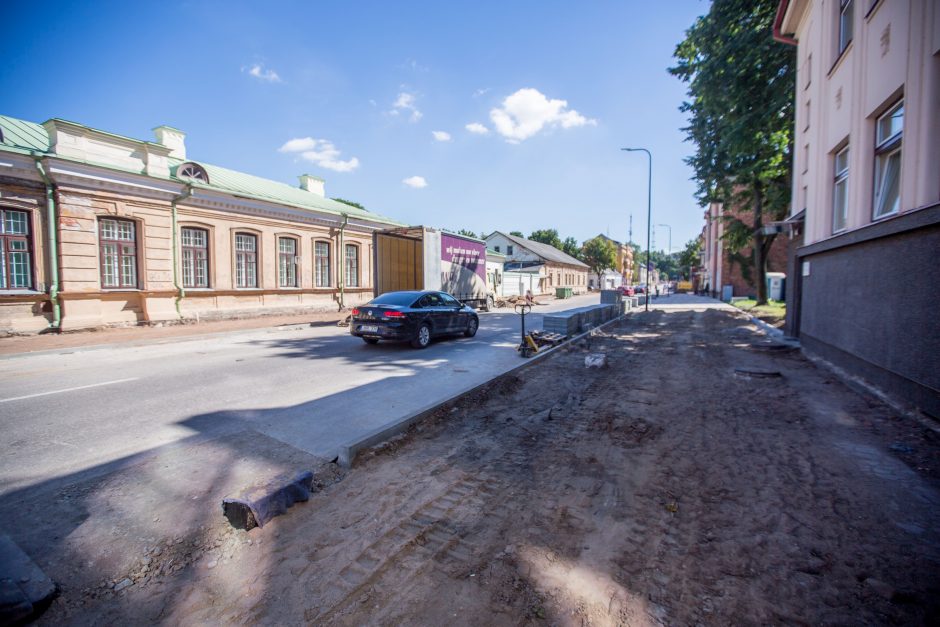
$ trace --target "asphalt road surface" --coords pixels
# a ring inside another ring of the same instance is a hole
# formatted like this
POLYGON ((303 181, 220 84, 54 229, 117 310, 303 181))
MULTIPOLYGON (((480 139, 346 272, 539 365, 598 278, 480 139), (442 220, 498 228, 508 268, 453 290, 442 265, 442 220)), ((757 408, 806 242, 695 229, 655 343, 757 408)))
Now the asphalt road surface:
MULTIPOLYGON (((473 338, 439 339, 422 352, 403 344, 368 345, 335 326, 263 329, 149 345, 96 347, 16 356, 0 360, 0 427, 4 435, 0 447, 0 495, 56 478, 100 467, 104 473, 110 463, 183 441, 195 442, 251 429, 320 457, 330 457, 347 440, 485 381, 518 364, 519 317, 508 310, 481 314, 480 332, 473 338)), ((538 313, 527 316, 527 328, 541 328, 542 313, 599 303, 599 295, 595 293, 535 308, 538 313)))

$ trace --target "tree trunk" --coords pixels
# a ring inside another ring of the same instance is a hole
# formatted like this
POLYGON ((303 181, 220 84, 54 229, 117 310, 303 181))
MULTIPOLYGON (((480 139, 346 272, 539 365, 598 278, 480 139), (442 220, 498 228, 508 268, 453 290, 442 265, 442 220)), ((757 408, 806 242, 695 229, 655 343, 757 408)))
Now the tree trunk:
POLYGON ((766 253, 764 243, 764 235, 762 231, 763 185, 758 181, 753 187, 754 233, 754 240, 753 251, 757 296, 757 305, 767 305, 766 274, 766 253))

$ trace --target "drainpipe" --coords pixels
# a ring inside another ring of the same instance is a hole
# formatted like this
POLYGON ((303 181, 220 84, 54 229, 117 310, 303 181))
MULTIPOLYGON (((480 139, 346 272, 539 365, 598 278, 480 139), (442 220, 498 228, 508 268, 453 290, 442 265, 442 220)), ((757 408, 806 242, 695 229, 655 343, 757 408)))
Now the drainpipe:
POLYGON ((191 184, 187 184, 183 192, 173 198, 171 202, 172 224, 172 250, 173 278, 174 286, 178 293, 175 302, 175 306, 178 316, 182 319, 181 306, 181 301, 185 296, 185 291, 179 281, 178 246, 178 229, 177 225, 178 217, 177 204, 182 201, 192 196, 193 189, 191 184))
POLYGON ((49 251, 51 282, 49 289, 49 296, 52 304, 53 318, 49 328, 61 331, 61 309, 58 296, 59 292, 59 275, 57 231, 54 186, 42 164, 41 157, 33 155, 38 172, 45 184, 47 209, 47 229, 49 244, 49 251))
POLYGON ((345 311, 345 306, 344 290, 345 284, 345 260, 344 237, 344 232, 348 222, 348 214, 343 213, 343 222, 340 227, 339 238, 339 247, 338 258, 340 292, 339 311, 345 311))

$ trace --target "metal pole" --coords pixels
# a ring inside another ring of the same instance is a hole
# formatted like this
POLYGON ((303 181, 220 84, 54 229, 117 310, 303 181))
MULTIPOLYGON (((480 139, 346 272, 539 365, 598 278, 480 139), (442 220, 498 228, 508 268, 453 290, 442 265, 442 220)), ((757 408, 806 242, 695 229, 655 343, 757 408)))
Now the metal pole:
POLYGON ((649 161, 648 190, 648 205, 647 238, 646 266, 647 274, 647 279, 645 293, 645 311, 649 310, 650 265, 650 251, 651 229, 651 181, 652 159, 650 151, 644 148, 621 148, 625 151, 641 151, 646 153, 649 161))

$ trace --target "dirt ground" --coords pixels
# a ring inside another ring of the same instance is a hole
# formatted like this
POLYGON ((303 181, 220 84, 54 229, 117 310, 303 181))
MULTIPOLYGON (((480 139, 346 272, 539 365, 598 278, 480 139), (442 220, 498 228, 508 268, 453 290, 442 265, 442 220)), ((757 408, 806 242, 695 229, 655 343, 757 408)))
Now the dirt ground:
POLYGON ((679 625, 694 624, 938 624, 940 617, 940 441, 934 427, 853 392, 794 351, 768 342, 747 320, 722 310, 640 313, 462 401, 371 453, 346 475, 331 467, 321 469, 319 493, 262 528, 242 533, 226 529, 219 516, 199 539, 160 539, 139 558, 141 576, 79 570, 41 620, 42 624, 238 623, 269 624, 679 625), (585 368, 588 353, 605 353, 607 368, 585 368))

